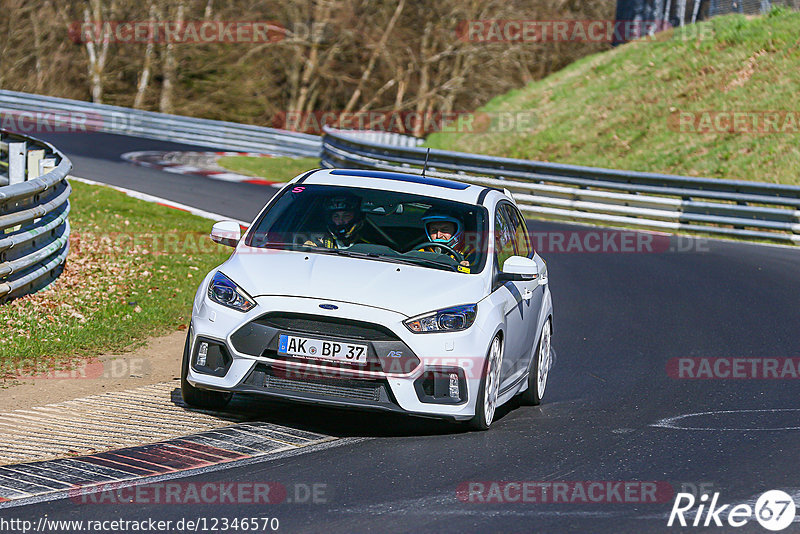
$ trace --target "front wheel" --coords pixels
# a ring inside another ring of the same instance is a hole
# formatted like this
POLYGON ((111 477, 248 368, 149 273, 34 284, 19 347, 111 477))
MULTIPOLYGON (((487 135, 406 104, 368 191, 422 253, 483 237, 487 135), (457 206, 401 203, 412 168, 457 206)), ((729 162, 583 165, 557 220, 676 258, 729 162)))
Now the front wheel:
POLYGON ((503 346, 501 338, 498 334, 493 340, 488 353, 484 367, 476 402, 475 414, 468 424, 473 430, 487 430, 493 421, 498 399, 500 382, 500 373, 503 355, 503 346))
POLYGON ((181 396, 188 406, 206 409, 215 410, 221 409, 228 405, 233 395, 232 393, 226 393, 199 389, 191 385, 187 380, 189 367, 190 351, 191 327, 188 330, 182 361, 181 380, 181 396))
POLYGON ((552 363, 552 351, 551 347, 552 337, 552 328, 550 319, 548 318, 543 327, 539 342, 534 356, 532 359, 528 379, 528 388, 520 396, 521 400, 526 404, 531 405, 540 405, 545 391, 548 374, 552 363))

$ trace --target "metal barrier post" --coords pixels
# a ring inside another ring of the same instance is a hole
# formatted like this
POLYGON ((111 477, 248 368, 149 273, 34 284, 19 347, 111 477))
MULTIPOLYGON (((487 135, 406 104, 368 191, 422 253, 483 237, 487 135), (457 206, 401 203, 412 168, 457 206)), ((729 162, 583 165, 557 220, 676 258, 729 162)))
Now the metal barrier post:
POLYGON ((40 163, 43 159, 45 154, 45 150, 30 150, 27 154, 27 180, 31 180, 40 176, 40 163))
POLYGON ((56 160, 53 158, 47 158, 39 161, 39 174, 40 176, 49 172, 56 168, 57 164, 56 160))
POLYGON ((9 185, 20 183, 25 181, 25 167, 26 163, 25 159, 26 151, 26 142, 8 142, 9 162, 9 185))

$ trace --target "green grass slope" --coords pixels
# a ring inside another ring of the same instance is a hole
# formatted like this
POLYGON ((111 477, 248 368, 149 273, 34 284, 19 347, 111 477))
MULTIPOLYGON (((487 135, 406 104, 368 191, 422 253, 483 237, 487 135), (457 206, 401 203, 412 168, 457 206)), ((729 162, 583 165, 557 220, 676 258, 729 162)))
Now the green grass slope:
MULTIPOLYGON (((57 280, 47 289, 0 306, 0 388, 5 385, 3 380, 69 368, 79 359, 135 347, 152 335, 161 335, 188 326, 195 291, 207 272, 227 259, 233 249, 212 243, 208 237, 213 221, 177 210, 135 199, 107 187, 87 185, 72 181, 70 250, 65 270, 57 280)), ((179 367, 180 354, 175 354, 175 363, 179 367)))
POLYGON ((428 137, 428 147, 591 166, 793 184, 800 184, 800 123, 791 119, 800 117, 800 13, 775 10, 768 16, 749 18, 739 15, 719 17, 698 25, 660 33, 652 40, 641 40, 578 61, 547 78, 491 100, 481 111, 491 112, 531 112, 536 120, 523 132, 438 133, 428 137), (763 126, 764 111, 779 111, 777 124, 767 125, 768 133, 752 133, 743 125, 735 132, 691 132, 709 124, 697 123, 680 130, 679 113, 693 113, 701 120, 704 112, 744 112, 749 126, 754 118, 763 126))
POLYGON ((245 175, 264 178, 269 181, 278 182, 287 182, 302 172, 319 167, 320 163, 319 158, 265 157, 234 156, 224 156, 217 161, 218 165, 237 173, 245 175))

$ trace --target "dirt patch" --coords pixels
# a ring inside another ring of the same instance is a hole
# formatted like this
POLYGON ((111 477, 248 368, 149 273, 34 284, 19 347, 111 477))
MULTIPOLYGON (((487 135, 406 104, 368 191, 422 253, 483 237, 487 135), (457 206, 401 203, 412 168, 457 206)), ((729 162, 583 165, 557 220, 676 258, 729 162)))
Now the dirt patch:
POLYGON ((186 331, 177 331, 165 336, 152 338, 139 348, 131 352, 108 354, 82 362, 74 369, 67 371, 57 371, 46 374, 0 382, 0 408, 3 412, 19 409, 25 409, 106 392, 117 391, 174 380, 177 387, 180 374, 180 363, 186 336, 186 331))
POLYGON ((757 64, 758 58, 766 54, 766 50, 762 49, 749 58, 746 63, 735 75, 734 79, 724 88, 723 92, 728 92, 734 88, 742 86, 754 75, 757 64))

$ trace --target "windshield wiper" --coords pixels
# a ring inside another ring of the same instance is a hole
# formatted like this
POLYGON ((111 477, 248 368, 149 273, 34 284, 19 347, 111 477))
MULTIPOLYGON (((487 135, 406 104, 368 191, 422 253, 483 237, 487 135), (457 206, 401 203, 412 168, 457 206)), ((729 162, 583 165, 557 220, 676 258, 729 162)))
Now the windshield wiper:
POLYGON ((337 254, 349 257, 365 259, 374 259, 394 263, 417 266, 422 265, 439 269, 452 271, 456 271, 457 267, 452 265, 423 258, 411 257, 404 257, 388 256, 376 253, 362 252, 355 252, 344 249, 325 249, 337 254))
MULTIPOLYGON (((454 271, 458 270, 456 265, 443 263, 428 259, 416 257, 408 257, 404 258, 396 258, 396 262, 411 265, 422 265, 443 270, 454 271)), ((395 260, 395 257, 390 259, 395 260)))
POLYGON ((284 248, 288 250, 299 251, 308 251, 326 253, 338 253, 338 249, 332 249, 320 246, 306 245, 296 243, 282 242, 267 242, 258 244, 258 248, 284 248))
POLYGON ((423 258, 413 257, 398 257, 381 255, 376 253, 358 252, 354 252, 343 249, 336 249, 306 245, 301 245, 292 243, 274 242, 262 243, 261 246, 266 248, 270 245, 285 247, 294 250, 336 255, 353 258, 364 259, 370 259, 406 265, 419 266, 421 265, 442 270, 457 271, 457 266, 423 258))

